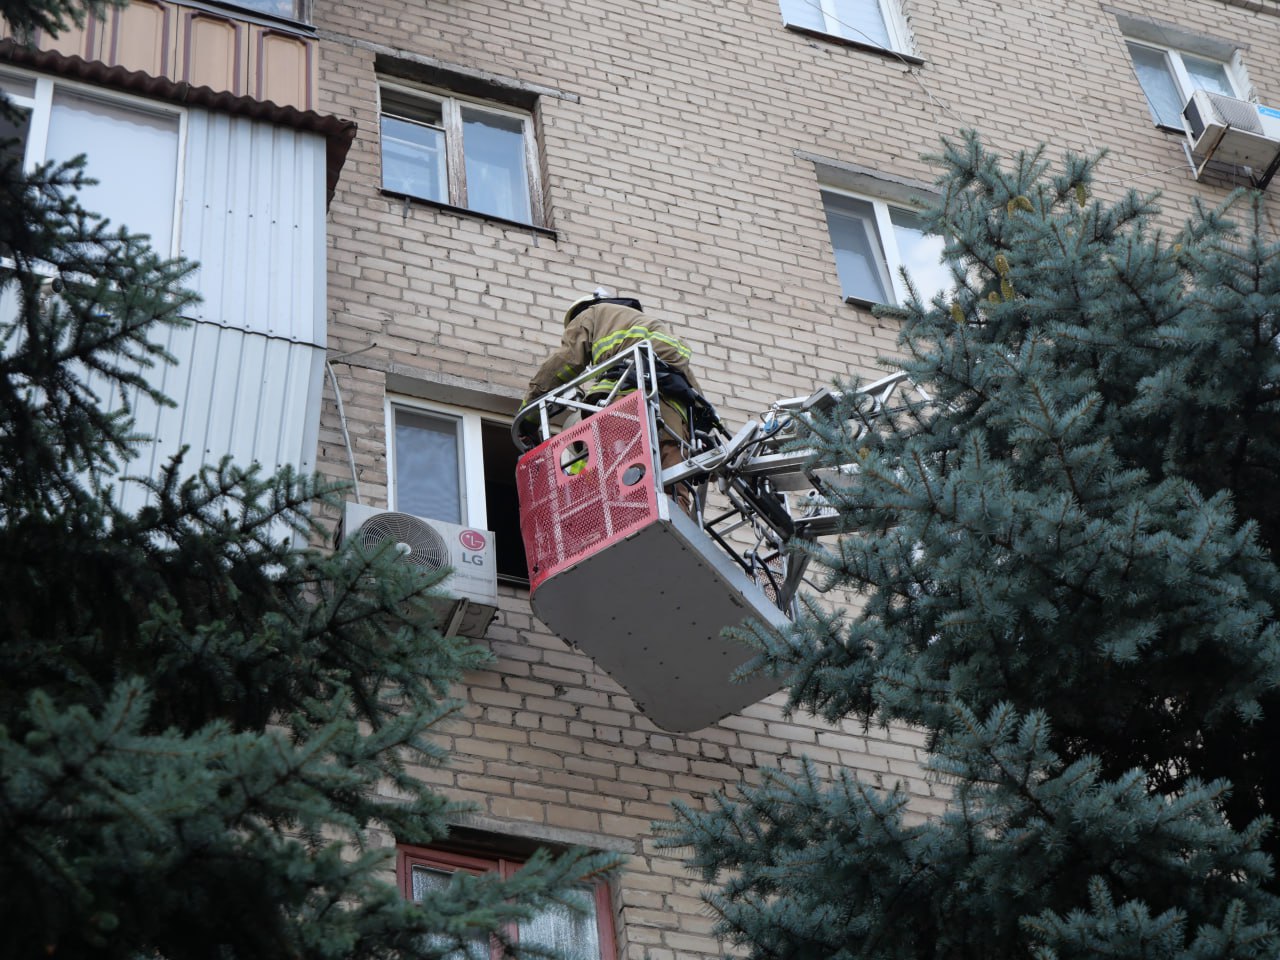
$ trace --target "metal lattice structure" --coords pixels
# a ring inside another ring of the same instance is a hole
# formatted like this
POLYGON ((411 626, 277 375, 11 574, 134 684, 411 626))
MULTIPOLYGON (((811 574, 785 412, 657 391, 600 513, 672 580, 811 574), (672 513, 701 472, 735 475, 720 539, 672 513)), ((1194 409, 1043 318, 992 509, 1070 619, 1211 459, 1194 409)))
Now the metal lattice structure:
MULTIPOLYGON (((678 430, 663 423, 657 392, 657 361, 648 342, 640 343, 621 356, 587 369, 565 385, 533 401, 513 427, 513 439, 523 451, 557 434, 556 422, 568 412, 587 417, 625 395, 638 391, 649 405, 652 434, 649 440, 654 469, 660 472, 662 489, 685 486, 691 493, 691 518, 761 589, 779 609, 791 617, 808 556, 790 547, 798 540, 811 540, 837 533, 837 516, 827 505, 827 493, 856 466, 820 467, 813 465, 813 451, 800 446, 808 425, 817 417, 829 414, 844 397, 832 388, 823 388, 807 396, 781 400, 732 435, 716 420, 709 430, 697 431, 687 444, 678 430), (680 464, 663 471, 655 458, 659 438, 665 433, 680 441, 687 458, 680 464), (606 367, 615 373, 616 384, 602 404, 585 401, 587 390, 606 367), (616 377, 620 360, 627 372, 616 377)), ((886 426, 886 419, 904 407, 907 394, 926 404, 931 399, 902 373, 894 373, 859 389, 862 401, 851 405, 853 440, 886 426)))

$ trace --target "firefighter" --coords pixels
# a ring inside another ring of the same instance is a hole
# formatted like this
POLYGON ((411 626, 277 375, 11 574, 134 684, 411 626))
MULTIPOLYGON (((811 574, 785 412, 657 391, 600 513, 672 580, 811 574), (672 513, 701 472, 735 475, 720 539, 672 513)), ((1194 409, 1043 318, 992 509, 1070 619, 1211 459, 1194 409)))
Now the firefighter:
MULTIPOLYGON (((660 430, 659 449, 663 469, 682 462, 685 455, 673 432, 687 443, 691 437, 690 420, 698 406, 714 413, 704 399, 689 366, 690 348, 672 335, 661 321, 644 314, 639 300, 606 296, 599 290, 572 302, 564 316, 565 329, 560 347, 543 362, 531 379, 522 406, 572 379, 588 366, 599 365, 645 339, 652 344, 659 368, 658 377, 661 415, 667 430, 660 430)), ((588 389, 586 399, 602 401, 616 384, 619 373, 607 369, 588 389)), ((690 494, 682 485, 675 493, 680 505, 688 512, 690 494)))

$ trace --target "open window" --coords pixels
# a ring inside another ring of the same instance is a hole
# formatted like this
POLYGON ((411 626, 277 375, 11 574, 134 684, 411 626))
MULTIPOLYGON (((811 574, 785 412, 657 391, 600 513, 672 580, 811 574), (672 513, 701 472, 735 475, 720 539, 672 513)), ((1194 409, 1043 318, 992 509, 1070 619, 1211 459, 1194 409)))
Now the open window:
POLYGON ((1194 91, 1200 89, 1244 100, 1242 87, 1230 62, 1179 50, 1131 40, 1127 44, 1134 68, 1147 100, 1153 119, 1160 126, 1182 130, 1182 111, 1194 91))
POLYGON ((944 239, 926 233, 923 220, 915 210, 878 199, 825 187, 821 193, 842 293, 847 300, 860 303, 902 304, 907 298, 907 289, 900 273, 902 267, 906 269, 923 300, 927 301, 937 292, 950 286, 952 279, 949 269, 942 261, 944 239))
POLYGON ((478 411, 405 397, 392 399, 388 405, 389 508, 411 515, 490 530, 494 533, 498 578, 507 583, 528 584, 528 573, 520 527, 515 475, 518 452, 510 440, 510 422, 478 411))

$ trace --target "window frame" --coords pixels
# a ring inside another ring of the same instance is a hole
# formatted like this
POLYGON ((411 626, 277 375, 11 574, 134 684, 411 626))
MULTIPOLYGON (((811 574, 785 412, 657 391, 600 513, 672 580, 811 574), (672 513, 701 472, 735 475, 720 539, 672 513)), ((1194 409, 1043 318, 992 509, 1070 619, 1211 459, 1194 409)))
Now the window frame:
POLYGON ((32 95, 6 94, 12 104, 31 111, 31 118, 24 147, 23 170, 28 173, 46 161, 54 95, 58 91, 142 113, 177 117, 174 194, 171 212, 171 234, 169 250, 155 250, 160 257, 175 257, 180 253, 182 201, 184 188, 188 111, 181 107, 57 77, 9 68, 0 69, 0 76, 22 83, 32 82, 32 95))
POLYGON ((1235 54, 1228 57, 1206 52, 1193 50, 1161 43, 1126 33, 1124 39, 1135 79, 1142 91, 1154 124, 1161 129, 1183 132, 1180 109, 1178 125, 1174 125, 1161 120, 1143 83, 1129 48, 1135 46, 1158 53, 1162 56, 1176 87, 1184 108, 1196 89, 1201 89, 1192 80, 1183 63, 1183 57, 1188 56, 1221 65, 1236 98, 1242 100, 1248 100, 1248 84, 1235 54))
POLYGON ((545 228, 542 187, 536 122, 533 111, 451 91, 445 88, 412 84, 380 76, 378 83, 379 179, 381 192, 435 205, 454 208, 483 218, 541 228, 545 228), (465 148, 462 113, 465 108, 520 121, 523 147, 522 154, 530 219, 526 222, 479 210, 468 203, 465 148), (410 122, 423 123, 418 120, 387 111, 384 106, 384 90, 407 99, 440 103, 445 144, 446 199, 441 200, 398 191, 385 185, 385 156, 382 146, 382 118, 387 115, 410 122))
POLYGON ((910 56, 912 52, 911 35, 899 0, 876 0, 889 40, 889 46, 884 46, 850 27, 845 28, 853 31, 854 35, 850 36, 841 29, 844 25, 838 7, 841 0, 800 0, 816 4, 820 11, 824 28, 819 30, 788 19, 788 14, 779 0, 779 7, 784 25, 788 28, 835 39, 874 50, 884 50, 910 56))
POLYGON ((911 268, 903 259, 892 219, 892 209, 914 214, 918 213, 910 205, 869 194, 820 182, 819 188, 824 220, 826 226, 833 264, 837 266, 837 279, 845 302, 861 306, 872 306, 882 302, 847 293, 839 273, 835 242, 829 226, 826 195, 830 194, 869 204, 872 209, 879 250, 884 256, 884 262, 876 264, 883 281, 888 280, 886 290, 893 298, 882 305, 901 306, 908 300, 908 290, 900 274, 903 267, 911 268))
POLYGON ((254 0, 210 0, 214 6, 236 13, 246 13, 252 16, 265 18, 271 21, 292 25, 311 27, 314 0, 292 0, 293 14, 282 14, 261 9, 254 4, 254 0))
MULTIPOLYGON (((407 901, 414 902, 412 868, 419 866, 450 873, 462 871, 477 875, 496 871, 504 880, 513 875, 523 864, 527 858, 501 853, 485 853, 397 844, 396 853, 397 886, 407 901)), ((596 880, 591 891, 594 901, 600 956, 597 960, 617 960, 615 928, 609 885, 605 880, 596 880)), ((518 931, 513 923, 507 930, 508 936, 518 943, 518 931)), ((498 953, 491 947, 491 960, 498 960, 498 953)))
MULTIPOLYGON (((387 393, 385 400, 386 461, 387 473, 387 503, 390 510, 401 510, 396 487, 396 410, 402 410, 455 420, 458 424, 459 456, 460 525, 492 532, 496 539, 504 535, 521 537, 518 522, 513 530, 497 529, 491 522, 487 491, 488 475, 486 468, 484 431, 486 426, 499 429, 503 437, 509 436, 512 420, 500 414, 399 393, 387 393)), ((505 560, 508 570, 498 569, 498 582, 512 586, 528 588, 527 560, 522 570, 515 572, 514 555, 505 560)), ((518 552, 523 555, 522 542, 518 552)))
POLYGON ((399 510, 396 486, 396 410, 401 409, 454 420, 458 423, 460 514, 459 524, 487 530, 487 503, 484 485, 484 469, 482 425, 486 418, 477 411, 415 397, 400 395, 388 395, 386 400, 387 462, 387 496, 389 509, 399 510))

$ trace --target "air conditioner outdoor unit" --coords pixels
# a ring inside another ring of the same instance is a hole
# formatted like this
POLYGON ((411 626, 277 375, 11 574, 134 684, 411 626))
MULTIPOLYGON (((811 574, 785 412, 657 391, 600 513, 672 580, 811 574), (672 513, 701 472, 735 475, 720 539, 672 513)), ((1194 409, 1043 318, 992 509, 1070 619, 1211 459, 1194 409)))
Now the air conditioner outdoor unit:
POLYGON ((1195 157, 1266 170, 1280 155, 1280 110, 1197 88, 1183 110, 1183 120, 1192 153, 1195 157))
POLYGON ((405 562, 433 570, 451 566, 453 573, 441 586, 450 598, 443 608, 440 628, 444 633, 482 639, 497 611, 497 574, 493 532, 348 502, 338 532, 339 543, 354 537, 370 548, 388 542, 395 543, 405 562))

